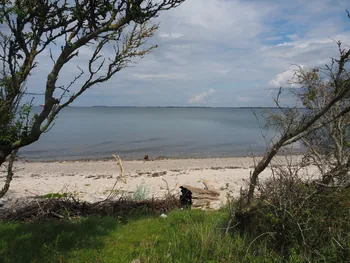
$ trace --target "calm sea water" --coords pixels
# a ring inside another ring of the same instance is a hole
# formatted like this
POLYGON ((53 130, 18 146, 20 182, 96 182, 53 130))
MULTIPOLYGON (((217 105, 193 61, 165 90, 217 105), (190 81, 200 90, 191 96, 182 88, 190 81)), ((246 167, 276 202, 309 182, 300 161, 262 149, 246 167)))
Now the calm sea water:
MULTIPOLYGON (((253 114, 251 109, 233 108, 154 108, 110 107, 69 107, 61 112, 52 129, 47 133, 43 134, 39 141, 21 150, 19 156, 29 160, 61 160, 96 159, 109 157, 113 154, 118 154, 124 159, 142 159, 145 153, 152 157, 164 156, 169 157, 208 157, 245 156, 253 154, 262 154, 266 148, 265 143, 261 135, 256 118, 253 114)), ((38 106, 34 111, 40 111, 38 106)), ((255 110, 260 114, 261 110, 255 110)))

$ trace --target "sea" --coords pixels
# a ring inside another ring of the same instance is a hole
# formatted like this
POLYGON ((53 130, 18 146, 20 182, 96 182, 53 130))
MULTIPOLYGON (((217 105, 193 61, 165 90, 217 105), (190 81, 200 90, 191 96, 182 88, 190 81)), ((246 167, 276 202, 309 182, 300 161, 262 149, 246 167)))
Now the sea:
MULTIPOLYGON (((93 160, 111 158, 113 153, 126 160, 141 159, 147 154, 151 158, 194 158, 243 156, 262 155, 266 150, 266 141, 276 136, 275 132, 265 129, 265 116, 270 111, 276 111, 276 109, 248 108, 188 108, 166 107, 69 107, 61 111, 51 129, 42 135, 38 141, 20 150, 19 155, 22 159, 33 161, 93 160), (262 134, 266 136, 265 140, 262 134)), ((33 112, 39 112, 42 108, 34 107, 33 112)))

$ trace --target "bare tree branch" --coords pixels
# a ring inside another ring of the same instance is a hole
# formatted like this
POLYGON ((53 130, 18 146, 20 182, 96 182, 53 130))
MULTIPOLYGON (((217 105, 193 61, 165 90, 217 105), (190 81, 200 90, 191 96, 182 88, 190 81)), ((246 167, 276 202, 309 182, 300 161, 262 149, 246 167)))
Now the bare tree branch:
MULTIPOLYGON (((338 41, 339 56, 341 57, 337 60, 333 60, 337 63, 337 68, 335 73, 329 74, 335 78, 331 78, 330 85, 334 85, 334 92, 331 98, 314 112, 310 115, 305 115, 298 121, 295 117, 292 118, 286 114, 287 118, 282 120, 283 126, 283 131, 279 140, 271 146, 271 149, 267 152, 256 166, 252 174, 251 173, 249 188, 247 196, 247 204, 250 205, 252 201, 255 189, 260 173, 268 166, 272 159, 282 147, 297 141, 304 137, 307 134, 316 129, 315 126, 319 128, 323 126, 322 121, 323 116, 335 107, 337 103, 349 95, 350 87, 350 80, 345 78, 344 77, 346 71, 345 64, 348 62, 350 54, 350 50, 345 50, 341 48, 341 43, 338 41)), ((317 78, 318 70, 309 72, 299 71, 299 83, 309 87, 314 87, 313 82, 318 82, 315 84, 320 84, 317 78)), ((348 107, 331 119, 333 120, 341 117, 339 114, 345 113, 349 111, 348 107)))

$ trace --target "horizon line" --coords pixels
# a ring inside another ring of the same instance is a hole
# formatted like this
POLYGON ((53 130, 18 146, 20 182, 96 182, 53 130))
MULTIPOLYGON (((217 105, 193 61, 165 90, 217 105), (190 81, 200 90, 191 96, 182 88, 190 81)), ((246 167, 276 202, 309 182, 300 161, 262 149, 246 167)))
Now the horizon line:
MULTIPOLYGON (((79 106, 75 105, 73 106, 68 106, 66 107, 75 108, 87 108, 96 107, 96 108, 100 107, 119 108, 277 108, 275 109, 281 108, 285 109, 286 108, 293 108, 293 107, 284 106, 286 107, 269 106, 121 106, 101 105, 83 106, 79 106)), ((36 107, 40 107, 40 105, 35 105, 36 107)), ((300 107, 299 109, 305 109, 301 107, 300 107)))

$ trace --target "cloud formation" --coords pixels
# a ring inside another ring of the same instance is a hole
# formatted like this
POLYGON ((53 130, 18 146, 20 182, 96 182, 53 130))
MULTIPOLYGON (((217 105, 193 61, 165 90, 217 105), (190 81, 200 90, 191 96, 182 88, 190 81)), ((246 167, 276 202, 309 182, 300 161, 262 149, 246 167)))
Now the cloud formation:
POLYGON ((215 92, 215 90, 211 88, 208 91, 204 92, 201 93, 192 97, 188 100, 188 103, 192 104, 195 103, 205 103, 207 98, 208 97, 214 94, 215 92))
POLYGON ((287 87, 293 87, 293 88, 298 86, 297 81, 298 83, 297 71, 306 68, 302 65, 297 65, 299 66, 292 65, 289 69, 283 72, 276 75, 273 79, 268 82, 269 86, 274 88, 287 87))
MULTIPOLYGON (((350 23, 344 10, 349 7, 346 0, 323 1, 315 0, 306 1, 302 0, 289 1, 255 0, 250 1, 238 0, 188 0, 179 7, 163 13, 154 22, 160 24, 159 30, 148 44, 158 44, 159 48, 135 63, 132 67, 124 69, 118 73, 109 81, 86 92, 75 104, 80 106, 87 105, 115 105, 124 106, 128 105, 147 106, 183 106, 204 103, 209 106, 269 106, 274 104, 270 93, 264 92, 268 89, 282 87, 293 77, 289 65, 295 64, 307 67, 321 66, 330 62, 330 57, 337 57, 337 46, 334 41, 340 40, 346 45, 350 46, 350 23), (214 92, 210 92, 211 87, 215 87, 215 99, 209 99, 214 92)), ((39 65, 27 82, 28 92, 43 92, 47 75, 53 66, 48 54, 43 54, 38 61, 39 65)), ((76 65, 84 66, 92 49, 85 48, 79 57, 72 60, 63 70, 59 77, 59 85, 69 83, 79 71, 76 65)), ((53 54, 57 56, 60 51, 59 45, 52 47, 53 54)), ((38 104, 43 102, 43 97, 38 96, 34 102, 38 104)), ((79 88, 79 82, 75 88, 79 88)))

